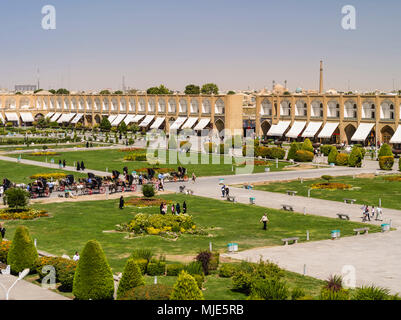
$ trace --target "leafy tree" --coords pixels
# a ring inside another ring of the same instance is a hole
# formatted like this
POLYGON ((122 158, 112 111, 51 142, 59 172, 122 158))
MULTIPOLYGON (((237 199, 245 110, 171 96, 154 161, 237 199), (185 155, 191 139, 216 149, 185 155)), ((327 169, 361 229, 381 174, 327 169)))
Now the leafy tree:
POLYGON ((130 131, 134 133, 138 132, 140 128, 139 127, 136 123, 132 123, 134 124, 130 124, 128 128, 128 131, 130 131))
POLYGON ((202 292, 199 288, 196 281, 193 276, 190 275, 184 271, 182 271, 179 276, 175 284, 174 283, 173 291, 170 297, 171 300, 204 300, 202 292))
POLYGON ((43 91, 43 89, 38 89, 34 91, 34 95, 35 94, 39 92, 43 91))
POLYGON ((47 91, 51 93, 53 94, 56 94, 56 90, 52 89, 51 89, 47 91))
POLYGON ((216 84, 212 83, 207 83, 202 86, 201 91, 202 94, 209 94, 207 95, 214 94, 218 94, 219 90, 218 86, 216 84))
POLYGON ((20 92, 16 92, 15 95, 22 95, 22 93, 20 92))
POLYGON ((134 259, 128 259, 125 266, 121 280, 120 280, 117 292, 117 298, 119 298, 123 296, 126 292, 133 288, 140 286, 145 285, 145 282, 140 269, 138 265, 135 261, 134 259))
POLYGON ((328 156, 328 161, 329 165, 331 163, 336 163, 336 159, 337 159, 338 152, 336 147, 332 147, 332 148, 328 156))
POLYGON ((121 133, 126 133, 128 129, 127 130, 127 126, 123 120, 119 125, 118 127, 118 131, 121 133))
POLYGON ((56 93, 57 94, 62 94, 66 95, 71 93, 66 89, 64 88, 61 88, 57 90, 56 93))
POLYGON ((228 91, 227 95, 232 95, 236 94, 236 92, 231 90, 229 91, 228 91))
POLYGON ((156 95, 167 95, 172 93, 171 91, 162 84, 158 87, 152 87, 147 89, 147 94, 156 95))
POLYGON ((111 94, 109 90, 103 90, 98 93, 101 95, 110 95, 111 94))
POLYGON ((18 226, 15 232, 14 236, 7 258, 7 264, 9 264, 12 272, 17 274, 27 268, 31 270, 35 268, 38 257, 38 254, 35 245, 30 236, 29 231, 25 226, 18 226))
POLYGON ((185 86, 185 91, 183 92, 187 95, 199 95, 200 93, 200 87, 196 85, 192 84, 185 86))
POLYGON ((121 95, 124 93, 122 92, 124 91, 118 90, 113 93, 117 95, 121 95))
POLYGON ((155 194, 155 190, 153 184, 147 184, 142 186, 142 192, 144 197, 149 198, 153 197, 155 194))
POLYGON ((6 190, 5 194, 6 200, 7 203, 9 208, 15 209, 17 210, 21 208, 25 208, 28 204, 30 195, 29 192, 23 189, 17 188, 11 188, 6 190))
POLYGON ((309 138, 306 138, 303 143, 301 149, 304 150, 311 152, 314 152, 314 149, 312 144, 309 138))
POLYGON ((109 131, 111 128, 111 124, 107 117, 103 117, 101 122, 100 125, 100 129, 103 131, 109 131))
POLYGON ((81 300, 109 300, 113 299, 114 291, 114 281, 112 271, 109 265, 99 242, 95 240, 89 240, 84 248, 81 256, 78 261, 78 265, 74 276, 73 287, 73 293, 76 299, 81 300))

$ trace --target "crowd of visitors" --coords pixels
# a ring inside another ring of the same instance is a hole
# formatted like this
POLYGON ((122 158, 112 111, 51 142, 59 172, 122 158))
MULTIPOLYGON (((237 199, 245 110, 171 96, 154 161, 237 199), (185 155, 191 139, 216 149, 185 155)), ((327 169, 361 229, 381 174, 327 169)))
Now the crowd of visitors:
MULTIPOLYGON (((172 214, 179 215, 181 214, 181 207, 179 203, 175 204, 172 204, 170 208, 172 214)), ((168 207, 166 203, 162 202, 160 205, 160 214, 164 215, 168 213, 168 207)), ((184 201, 182 205, 182 213, 185 214, 187 213, 187 205, 185 201, 184 201)))

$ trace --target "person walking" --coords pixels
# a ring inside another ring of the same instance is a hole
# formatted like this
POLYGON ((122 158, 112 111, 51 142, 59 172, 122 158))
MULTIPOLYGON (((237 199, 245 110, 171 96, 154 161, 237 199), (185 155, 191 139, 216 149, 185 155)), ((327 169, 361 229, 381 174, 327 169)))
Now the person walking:
POLYGON ((382 209, 381 207, 377 207, 376 212, 376 219, 374 220, 379 221, 383 221, 382 214, 382 209))
POLYGON ((119 209, 123 209, 124 205, 124 199, 122 195, 119 200, 119 209))
POLYGON ((225 190, 226 188, 224 184, 221 188, 222 196, 223 198, 225 195, 225 190))
POLYGON ((196 180, 196 176, 194 172, 192 174, 192 181, 194 184, 196 180))
POLYGON ((172 204, 171 209, 172 214, 175 214, 175 208, 174 204, 172 204))
POLYGON ((78 252, 76 251, 74 256, 73 257, 73 261, 78 261, 80 257, 78 252))
POLYGON ((0 225, 0 231, 2 239, 4 239, 5 235, 6 227, 5 229, 4 222, 1 222, 0 225))
POLYGON ((59 160, 59 167, 61 170, 62 167, 62 163, 60 158, 59 160))
POLYGON ((185 200, 183 203, 183 214, 186 214, 187 212, 187 206, 185 200))
POLYGON ((267 215, 267 213, 265 213, 260 220, 261 223, 263 223, 263 230, 267 230, 267 222, 269 221, 267 215))
POLYGON ((375 215, 375 208, 376 207, 372 206, 371 213, 371 218, 373 219, 375 215))
POLYGON ((66 166, 66 162, 67 161, 63 160, 63 168, 67 167, 66 166))
POLYGON ((77 161, 77 165, 76 170, 79 171, 80 171, 81 167, 80 169, 80 165, 79 161, 77 161))
POLYGON ((85 162, 81 161, 81 170, 84 171, 85 169, 84 163, 85 162))
POLYGON ((164 214, 163 210, 164 206, 164 205, 163 201, 160 205, 160 214, 164 214))
POLYGON ((180 204, 178 202, 176 205, 176 212, 178 216, 181 212, 180 204))
POLYGON ((229 188, 227 187, 226 186, 225 191, 226 197, 229 197, 229 188))

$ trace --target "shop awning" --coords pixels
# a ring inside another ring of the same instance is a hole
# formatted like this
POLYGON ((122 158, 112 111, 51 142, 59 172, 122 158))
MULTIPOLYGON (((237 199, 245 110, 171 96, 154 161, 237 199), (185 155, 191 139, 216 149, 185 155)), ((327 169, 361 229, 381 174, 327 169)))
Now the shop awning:
POLYGON ((401 126, 400 124, 397 128, 396 132, 395 132, 390 141, 390 143, 395 144, 401 144, 401 126))
POLYGON ((357 129, 353 136, 352 135, 351 141, 365 141, 367 137, 373 128, 375 124, 373 123, 360 123, 360 124, 357 129))
POLYGON ((203 130, 210 122, 210 118, 201 118, 197 125, 195 126, 194 130, 203 130))
POLYGON ((70 122, 72 118, 77 114, 75 113, 66 113, 68 114, 63 114, 57 121, 57 123, 66 123, 70 122))
POLYGON ((178 117, 175 121, 170 127, 170 130, 178 130, 181 126, 186 120, 188 118, 184 117, 178 117))
POLYGON ((302 135, 302 137, 309 138, 311 138, 315 136, 321 127, 323 123, 324 122, 310 122, 304 131, 302 135))
POLYGON ((5 120, 2 114, 0 112, 0 119, 3 125, 4 123, 5 125, 5 120))
POLYGON ((182 125, 181 129, 189 129, 187 128, 191 129, 194 125, 198 119, 199 118, 193 117, 189 117, 186 122, 182 125))
POLYGON ((288 128, 291 122, 289 121, 280 121, 278 124, 274 125, 273 124, 267 134, 269 136, 282 136, 284 133, 288 128))
POLYGON ((143 121, 139 124, 139 127, 147 127, 151 122, 154 118, 156 116, 152 115, 147 115, 143 121))
POLYGON ((52 116, 50 120, 51 122, 55 122, 61 115, 61 113, 57 113, 59 112, 56 113, 52 116))
POLYGON ((162 124, 165 120, 165 117, 157 117, 153 124, 152 124, 150 128, 153 129, 159 129, 162 124))
POLYGON ((306 125, 306 121, 295 121, 286 135, 286 137, 291 138, 297 138, 305 127, 306 125))
POLYGON ((133 118, 132 122, 137 123, 138 122, 146 116, 144 115, 137 115, 133 118))
POLYGON ((79 122, 83 116, 83 114, 78 113, 73 119, 71 122, 73 124, 75 124, 79 122))
POLYGON ((324 126, 321 132, 319 133, 318 138, 331 138, 334 132, 337 128, 339 124, 338 122, 327 122, 324 126))
POLYGON ((108 121, 110 122, 110 125, 117 117, 117 115, 111 115, 108 117, 108 121))
POLYGON ((11 112, 6 112, 5 115, 7 119, 7 121, 19 121, 19 117, 18 117, 17 113, 11 112))
POLYGON ((26 123, 33 122, 35 121, 31 113, 29 112, 20 112, 20 117, 21 115, 22 122, 26 123))
POLYGON ((54 112, 49 112, 51 113, 46 114, 45 118, 49 118, 50 119, 54 114, 54 112))
POLYGON ((128 125, 132 122, 133 122, 133 120, 135 116, 130 114, 129 115, 128 114, 124 120, 125 124, 128 125))
POLYGON ((118 126, 123 120, 126 116, 125 114, 119 114, 114 120, 111 124, 113 126, 118 126))

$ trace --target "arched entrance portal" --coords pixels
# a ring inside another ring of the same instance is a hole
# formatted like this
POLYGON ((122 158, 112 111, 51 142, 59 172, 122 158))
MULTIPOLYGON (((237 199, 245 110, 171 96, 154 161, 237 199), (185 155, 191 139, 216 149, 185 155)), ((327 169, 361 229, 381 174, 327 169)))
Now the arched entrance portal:
POLYGON ((390 141, 393 135, 394 135, 394 131, 390 126, 386 125, 386 126, 382 128, 381 133, 381 141, 388 144, 390 141))
POLYGON ((344 131, 345 131, 346 136, 347 140, 347 144, 351 144, 351 139, 354 134, 356 131, 356 129, 354 125, 350 124, 346 126, 344 131))

